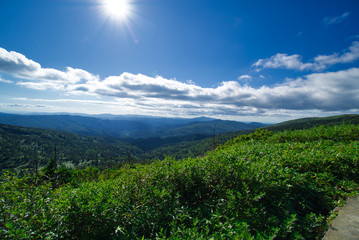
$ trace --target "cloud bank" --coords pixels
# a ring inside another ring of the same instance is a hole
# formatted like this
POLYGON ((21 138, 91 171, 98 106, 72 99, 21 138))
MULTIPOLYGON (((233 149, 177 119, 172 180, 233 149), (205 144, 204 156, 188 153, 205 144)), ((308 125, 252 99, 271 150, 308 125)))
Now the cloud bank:
MULTIPOLYGON (((46 90, 63 91, 69 94, 92 96, 102 99, 104 106, 107 100, 103 99, 112 99, 108 102, 113 108, 117 107, 156 113, 175 113, 179 115, 199 115, 254 116, 291 111, 337 111, 359 109, 359 68, 352 68, 335 72, 313 73, 294 79, 287 79, 285 83, 272 86, 263 86, 259 88, 254 88, 247 85, 242 85, 236 81, 223 81, 217 87, 205 88, 197 85, 192 82, 181 82, 174 79, 167 79, 160 76, 152 77, 141 74, 124 73, 119 76, 110 76, 103 79, 84 70, 68 67, 63 71, 50 68, 44 68, 38 63, 17 52, 10 52, 0 47, 0 71, 14 76, 22 80, 14 83, 24 87, 40 90, 46 90)), ((359 42, 354 42, 347 52, 340 54, 335 54, 324 56, 317 56, 312 63, 303 63, 299 55, 278 55, 266 60, 258 61, 258 66, 275 68, 280 67, 292 69, 300 69, 310 68, 311 64, 319 64, 326 65, 352 61, 358 58, 359 42)), ((243 75, 243 79, 250 76, 243 75)))
POLYGON ((51 89, 60 90, 64 90, 72 86, 70 85, 78 84, 82 82, 86 82, 97 81, 99 77, 91 74, 86 71, 80 69, 76 69, 69 67, 66 68, 66 71, 62 71, 50 68, 42 68, 40 64, 34 61, 27 58, 23 55, 19 53, 12 51, 8 52, 8 51, 0 47, 0 71, 5 73, 10 74, 18 78, 29 80, 24 82, 18 83, 20 85, 31 88, 41 90, 51 89))

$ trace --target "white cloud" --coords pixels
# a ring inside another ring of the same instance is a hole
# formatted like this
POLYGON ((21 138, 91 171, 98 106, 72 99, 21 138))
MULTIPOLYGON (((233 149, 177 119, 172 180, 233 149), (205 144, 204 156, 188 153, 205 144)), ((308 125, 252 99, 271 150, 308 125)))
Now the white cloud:
POLYGON ((194 107, 199 106, 205 108, 209 106, 216 106, 216 110, 223 108, 224 106, 239 110, 243 108, 268 109, 307 110, 316 109, 325 111, 354 109, 359 108, 359 67, 336 72, 318 73, 308 75, 302 78, 294 79, 288 79, 285 83, 271 87, 263 86, 257 89, 231 81, 222 82, 221 85, 215 88, 203 88, 196 85, 183 83, 178 81, 159 77, 154 78, 138 74, 125 73, 117 77, 112 76, 92 86, 84 86, 85 89, 102 96, 111 96, 120 99, 135 99, 142 105, 159 107, 172 105, 181 106, 185 105, 194 107))
POLYGON ((21 75, 23 73, 32 72, 36 71, 40 68, 41 68, 40 64, 28 59, 23 55, 19 53, 13 51, 9 52, 6 50, 2 48, 0 48, 0 69, 4 72, 11 74, 21 75))
POLYGON ((42 68, 40 64, 32 60, 28 59, 23 55, 19 53, 12 51, 8 52, 8 51, 0 47, 0 71, 14 76, 20 78, 30 80, 26 82, 20 82, 19 85, 40 90, 51 89, 61 90, 65 90, 68 86, 75 83, 79 83, 92 81, 96 81, 99 77, 91 74, 81 69, 76 69, 69 67, 66 68, 66 71, 62 71, 50 68, 42 68))
MULTIPOLYGON (((76 110, 92 111, 88 109, 93 107, 97 110, 118 113, 117 111, 137 113, 168 115, 169 114, 181 115, 250 116, 281 114, 298 111, 338 111, 359 109, 359 68, 353 68, 336 72, 316 73, 307 75, 301 78, 293 79, 287 79, 285 83, 271 87, 265 86, 258 88, 242 85, 236 81, 224 81, 218 87, 206 88, 199 86, 192 82, 181 82, 174 79, 167 79, 160 76, 152 77, 141 74, 124 73, 119 76, 110 76, 102 80, 98 77, 86 71, 69 67, 64 71, 42 67, 37 63, 20 54, 0 49, 0 71, 5 72, 24 79, 16 84, 26 87, 41 90, 51 89, 77 95, 76 97, 81 99, 74 100, 73 104, 66 104, 66 102, 52 102, 57 109, 65 104, 68 110, 76 106, 76 110), (96 101, 88 101, 89 94, 95 96, 96 101), (83 98, 86 93, 86 99, 83 98)), ((268 62, 266 66, 299 68, 304 65, 299 55, 290 56, 286 55, 277 55, 268 62)), ((357 43, 353 43, 352 47, 345 53, 331 56, 338 62, 351 61, 356 58, 357 43)), ((242 80, 251 76, 242 75, 242 80)), ((317 60, 317 64, 324 60, 317 60)), ((40 105, 42 101, 35 102, 40 105)))
POLYGON ((330 55, 318 55, 318 56, 314 58, 314 62, 319 63, 317 64, 325 66, 329 65, 332 65, 340 63, 349 63, 359 59, 359 43, 358 41, 354 41, 347 51, 341 54, 337 53, 334 53, 330 55))
POLYGON ((351 12, 346 12, 341 15, 333 17, 327 17, 323 19, 323 21, 326 25, 330 25, 339 23, 343 21, 348 17, 349 17, 350 13, 351 12))
POLYGON ((9 84, 14 82, 9 80, 3 79, 0 75, 0 82, 6 83, 10 83, 9 84))
POLYGON ((303 71, 306 70, 312 70, 317 71, 322 70, 326 68, 331 65, 342 63, 348 63, 353 62, 359 58, 359 41, 354 41, 350 47, 345 51, 341 54, 337 53, 334 53, 330 55, 319 55, 314 58, 313 61, 305 63, 302 60, 302 56, 297 54, 291 55, 279 53, 266 59, 260 59, 251 66, 254 67, 259 71, 265 68, 280 69, 278 68, 303 71))
POLYGON ((245 79, 248 80, 252 79, 252 76, 248 75, 242 75, 240 76, 239 76, 237 80, 241 80, 245 79))
POLYGON ((253 67, 262 68, 276 68, 274 69, 280 68, 296 70, 301 70, 316 69, 319 67, 312 63, 304 63, 302 62, 302 58, 301 56, 296 54, 292 55, 285 54, 281 53, 277 53, 277 54, 266 59, 261 59, 252 65, 253 67))

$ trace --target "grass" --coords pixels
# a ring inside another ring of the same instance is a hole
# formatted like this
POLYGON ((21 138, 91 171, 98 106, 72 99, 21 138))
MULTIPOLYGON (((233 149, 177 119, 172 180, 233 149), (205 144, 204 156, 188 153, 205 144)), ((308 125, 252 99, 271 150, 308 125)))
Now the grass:
POLYGON ((118 170, 111 170, 99 173, 90 169, 75 173, 72 180, 54 188, 53 182, 44 181, 40 184, 35 184, 35 177, 29 176, 19 178, 7 172, 1 177, 0 198, 0 238, 5 239, 319 239, 327 228, 327 220, 332 216, 332 210, 348 197, 358 193, 359 185, 359 142, 359 125, 344 124, 329 127, 318 127, 306 130, 287 131, 274 133, 261 129, 249 135, 239 137, 219 147, 202 158, 191 158, 179 161, 169 158, 146 165, 126 166, 118 170))

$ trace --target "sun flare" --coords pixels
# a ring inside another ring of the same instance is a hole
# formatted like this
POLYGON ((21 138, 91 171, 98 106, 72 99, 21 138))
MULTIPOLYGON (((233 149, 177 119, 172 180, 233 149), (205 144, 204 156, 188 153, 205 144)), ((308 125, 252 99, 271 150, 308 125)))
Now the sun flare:
POLYGON ((126 20, 129 16, 131 12, 131 6, 129 0, 105 0, 104 3, 105 8, 107 13, 112 17, 118 20, 126 20))

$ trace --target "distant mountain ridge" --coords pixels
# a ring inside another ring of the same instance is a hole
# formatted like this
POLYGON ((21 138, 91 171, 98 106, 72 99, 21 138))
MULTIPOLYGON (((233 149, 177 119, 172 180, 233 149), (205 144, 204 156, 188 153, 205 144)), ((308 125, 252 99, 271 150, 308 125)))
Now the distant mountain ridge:
POLYGON ((186 136, 194 134, 207 135, 212 135, 215 127, 216 133, 230 132, 249 129, 254 129, 266 125, 259 123, 246 123, 231 121, 221 120, 203 117, 190 119, 182 118, 164 118, 158 117, 136 116, 96 115, 92 116, 64 115, 25 115, 0 113, 0 123, 24 127, 32 127, 57 130, 89 136, 105 136, 119 138, 135 138, 133 139, 160 137, 177 137, 186 136))

